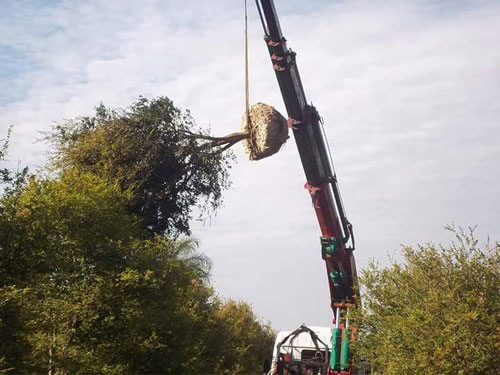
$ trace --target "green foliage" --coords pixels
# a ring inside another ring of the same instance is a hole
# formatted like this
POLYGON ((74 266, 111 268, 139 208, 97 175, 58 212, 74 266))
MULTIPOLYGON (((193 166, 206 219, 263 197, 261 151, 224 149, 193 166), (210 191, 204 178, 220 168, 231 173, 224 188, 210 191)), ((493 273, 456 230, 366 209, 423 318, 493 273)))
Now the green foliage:
POLYGON ((139 232, 138 219, 126 213, 125 203, 130 198, 117 187, 109 185, 95 176, 67 170, 59 180, 38 180, 32 177, 18 194, 6 194, 0 202, 0 325, 8 328, 1 332, 0 356, 4 355, 6 367, 24 368, 37 372, 38 367, 28 368, 22 363, 38 364, 35 353, 42 343, 38 329, 52 335, 54 329, 62 324, 58 319, 67 319, 62 308, 69 308, 66 299, 77 294, 78 287, 83 296, 88 283, 108 272, 122 269, 126 254, 126 244, 131 243, 134 234, 139 232))
POLYGON ((12 284, 23 287, 31 282, 31 278, 37 278, 39 274, 48 275, 55 280, 61 275, 73 272, 85 273, 95 269, 106 270, 119 266, 119 260, 123 257, 122 246, 139 233, 139 219, 127 213, 125 205, 130 199, 130 194, 122 192, 116 185, 110 185, 94 175, 81 173, 74 171, 65 171, 59 180, 37 180, 33 176, 19 195, 8 195, 1 201, 0 232, 0 263, 1 285, 12 284))
POLYGON ((141 216, 146 235, 165 234, 176 236, 183 234, 189 235, 189 221, 192 217, 192 210, 195 206, 205 214, 213 213, 222 203, 222 191, 229 186, 228 170, 232 155, 216 152, 206 147, 200 147, 195 139, 185 136, 185 132, 207 133, 197 128, 190 114, 175 107, 172 101, 164 96, 153 100, 141 98, 126 110, 111 110, 102 105, 96 109, 95 117, 74 119, 57 126, 48 139, 54 143, 56 150, 53 161, 54 166, 65 169, 76 167, 84 171, 91 172, 111 182, 118 182, 123 190, 133 190, 133 199, 129 205, 130 211, 141 216))
MULTIPOLYGON (((0 146, 0 161, 4 161, 5 159, 9 143, 9 141, 12 129, 12 126, 10 126, 7 131, 7 133, 5 139, 0 139, 0 143, 1 141, 2 143, 0 146)), ((0 171, 0 182, 5 182, 10 180, 10 174, 8 169, 6 168, 1 168, 0 171)))
POLYGON ((205 321, 210 311, 211 289, 204 283, 207 276, 206 262, 196 255, 190 255, 194 250, 194 242, 173 242, 159 238, 154 240, 138 241, 131 244, 131 258, 124 261, 124 269, 103 276, 91 275, 91 277, 73 280, 63 289, 55 287, 51 281, 46 279, 36 285, 25 304, 26 324, 31 328, 27 337, 31 349, 26 360, 36 372, 50 367, 75 373, 189 373, 194 368, 198 369, 191 356, 200 344, 205 321))
MULTIPOLYGON (((48 138, 56 145, 50 178, 27 177, 27 171, 15 174, 3 168, 0 178, 7 184, 0 199, 0 373, 21 373, 84 374, 209 373, 226 374, 257 373, 263 358, 272 351, 272 330, 256 318, 249 305, 241 302, 223 301, 216 297, 210 283, 210 261, 198 252, 196 241, 178 239, 180 234, 189 234, 189 223, 194 207, 204 214, 213 213, 222 203, 221 192, 229 186, 228 171, 231 155, 214 152, 197 144, 195 139, 183 136, 187 132, 201 133, 188 113, 178 110, 168 98, 160 98, 150 101, 142 98, 126 110, 111 110, 100 105, 94 117, 74 119, 57 126, 48 138)), ((4 160, 9 135, 0 151, 0 161, 4 160)))
MULTIPOLYGON (((19 171, 19 170, 14 173, 6 167, 0 169, 0 185, 6 184, 7 186, 3 187, 6 194, 14 194, 18 192, 22 187, 27 177, 28 173, 28 168, 26 167, 19 171)), ((12 131, 13 127, 12 125, 8 127, 6 135, 4 139, 0 139, 0 162, 5 162, 9 145, 10 138, 12 131)), ((0 361, 1 364, 1 358, 0 361)))
POLYGON ((408 247, 403 248, 403 263, 393 262, 388 268, 381 268, 373 263, 361 273, 360 284, 364 289, 363 310, 357 312, 359 335, 356 345, 358 356, 369 360, 377 373, 389 374, 451 374, 498 374, 500 367, 500 277, 500 244, 480 246, 472 231, 466 232, 450 228, 456 235, 456 241, 448 246, 421 245, 416 248, 408 247))
POLYGON ((210 358, 215 359, 208 368, 214 369, 214 374, 257 374, 261 372, 263 360, 272 353, 275 333, 270 326, 260 323, 248 303, 229 300, 218 304, 216 311, 212 318, 209 333, 209 345, 207 349, 210 358))
POLYGON ((272 331, 258 321, 247 304, 232 302, 222 302, 216 297, 209 283, 210 261, 197 251, 197 244, 191 240, 172 240, 162 236, 147 238, 141 236, 141 219, 128 211, 129 202, 135 198, 132 192, 95 174, 68 169, 55 179, 42 179, 31 177, 17 194, 6 194, 0 201, 0 372, 27 373, 84 373, 131 374, 157 373, 168 374, 191 373, 253 373, 262 361, 261 354, 271 352, 272 331))

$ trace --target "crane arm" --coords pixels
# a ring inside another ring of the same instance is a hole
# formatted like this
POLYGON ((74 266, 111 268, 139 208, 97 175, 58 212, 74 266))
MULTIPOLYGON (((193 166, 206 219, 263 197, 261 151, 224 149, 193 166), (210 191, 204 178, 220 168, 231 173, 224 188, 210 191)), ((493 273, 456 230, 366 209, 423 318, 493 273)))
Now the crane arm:
POLYGON ((353 253, 354 247, 354 240, 352 226, 346 217, 335 173, 323 127, 322 119, 314 106, 307 103, 296 60, 296 53, 289 48, 282 32, 273 0, 256 0, 257 6, 264 31, 265 39, 288 115, 288 126, 293 129, 293 133, 307 181, 305 187, 310 193, 321 232, 321 241, 322 257, 325 261, 333 311, 341 304, 355 304, 358 293, 355 287, 356 269, 353 253))

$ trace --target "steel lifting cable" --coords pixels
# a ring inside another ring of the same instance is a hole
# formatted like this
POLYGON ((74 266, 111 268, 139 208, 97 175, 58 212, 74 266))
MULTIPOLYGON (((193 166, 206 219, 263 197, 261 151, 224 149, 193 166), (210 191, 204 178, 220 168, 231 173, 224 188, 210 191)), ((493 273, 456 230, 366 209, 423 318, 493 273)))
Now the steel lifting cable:
MULTIPOLYGON (((216 152, 223 152, 231 147, 236 143, 251 136, 248 132, 241 132, 233 133, 223 137, 214 137, 202 134, 196 134, 186 130, 180 132, 186 137, 201 140, 209 141, 206 143, 201 145, 201 148, 208 148, 212 147, 217 148, 216 152)), ((248 25, 247 4, 247 0, 245 0, 244 3, 245 28, 244 33, 244 60, 245 68, 244 66, 245 84, 245 119, 248 129, 250 122, 249 88, 249 73, 248 50, 248 25)))
POLYGON ((244 46, 245 52, 244 50, 245 70, 245 115, 247 124, 250 124, 250 120, 249 89, 249 73, 248 50, 248 25, 247 4, 247 0, 244 1, 245 9, 245 23, 244 42, 244 46))
MULTIPOLYGON (((245 109, 242 119, 241 131, 237 132, 221 137, 214 137, 207 134, 197 134, 185 129, 179 132, 187 139, 194 139, 199 149, 212 148, 215 153, 222 153, 239 141, 244 141, 244 145, 247 156, 251 160, 258 160, 272 155, 279 151, 288 138, 288 128, 286 125, 286 119, 273 107, 263 103, 257 103, 250 108, 249 46, 248 37, 248 0, 244 0, 244 53, 245 109)), ((259 13, 262 22, 262 15, 259 8, 259 13)))

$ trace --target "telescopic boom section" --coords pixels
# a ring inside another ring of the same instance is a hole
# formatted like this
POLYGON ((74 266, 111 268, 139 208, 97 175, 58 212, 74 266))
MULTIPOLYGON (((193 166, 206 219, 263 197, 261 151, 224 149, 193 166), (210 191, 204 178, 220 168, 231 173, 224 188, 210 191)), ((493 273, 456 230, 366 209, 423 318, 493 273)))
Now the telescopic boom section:
POLYGON ((321 257, 325 260, 331 297, 331 306, 334 312, 337 306, 345 304, 356 304, 357 292, 354 286, 356 275, 356 268, 353 254, 354 242, 352 227, 346 217, 322 124, 322 120, 314 106, 308 105, 296 62, 296 54, 287 47, 286 40, 283 36, 273 0, 256 0, 257 6, 264 30, 267 45, 289 118, 288 125, 293 132, 307 180, 305 187, 310 193, 321 231, 321 257))

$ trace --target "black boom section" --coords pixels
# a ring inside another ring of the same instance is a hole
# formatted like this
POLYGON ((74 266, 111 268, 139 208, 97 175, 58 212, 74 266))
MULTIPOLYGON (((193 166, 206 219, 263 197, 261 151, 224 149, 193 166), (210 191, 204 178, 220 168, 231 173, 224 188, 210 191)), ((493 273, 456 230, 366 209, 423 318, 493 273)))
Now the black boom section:
POLYGON ((308 181, 318 181, 333 175, 332 169, 328 160, 327 148, 325 144, 323 133, 319 122, 320 118, 315 108, 308 105, 298 69, 295 52, 288 48, 286 41, 282 33, 273 0, 260 0, 265 20, 265 34, 265 38, 284 102, 290 121, 296 120, 296 124, 291 124, 302 162, 308 181))

